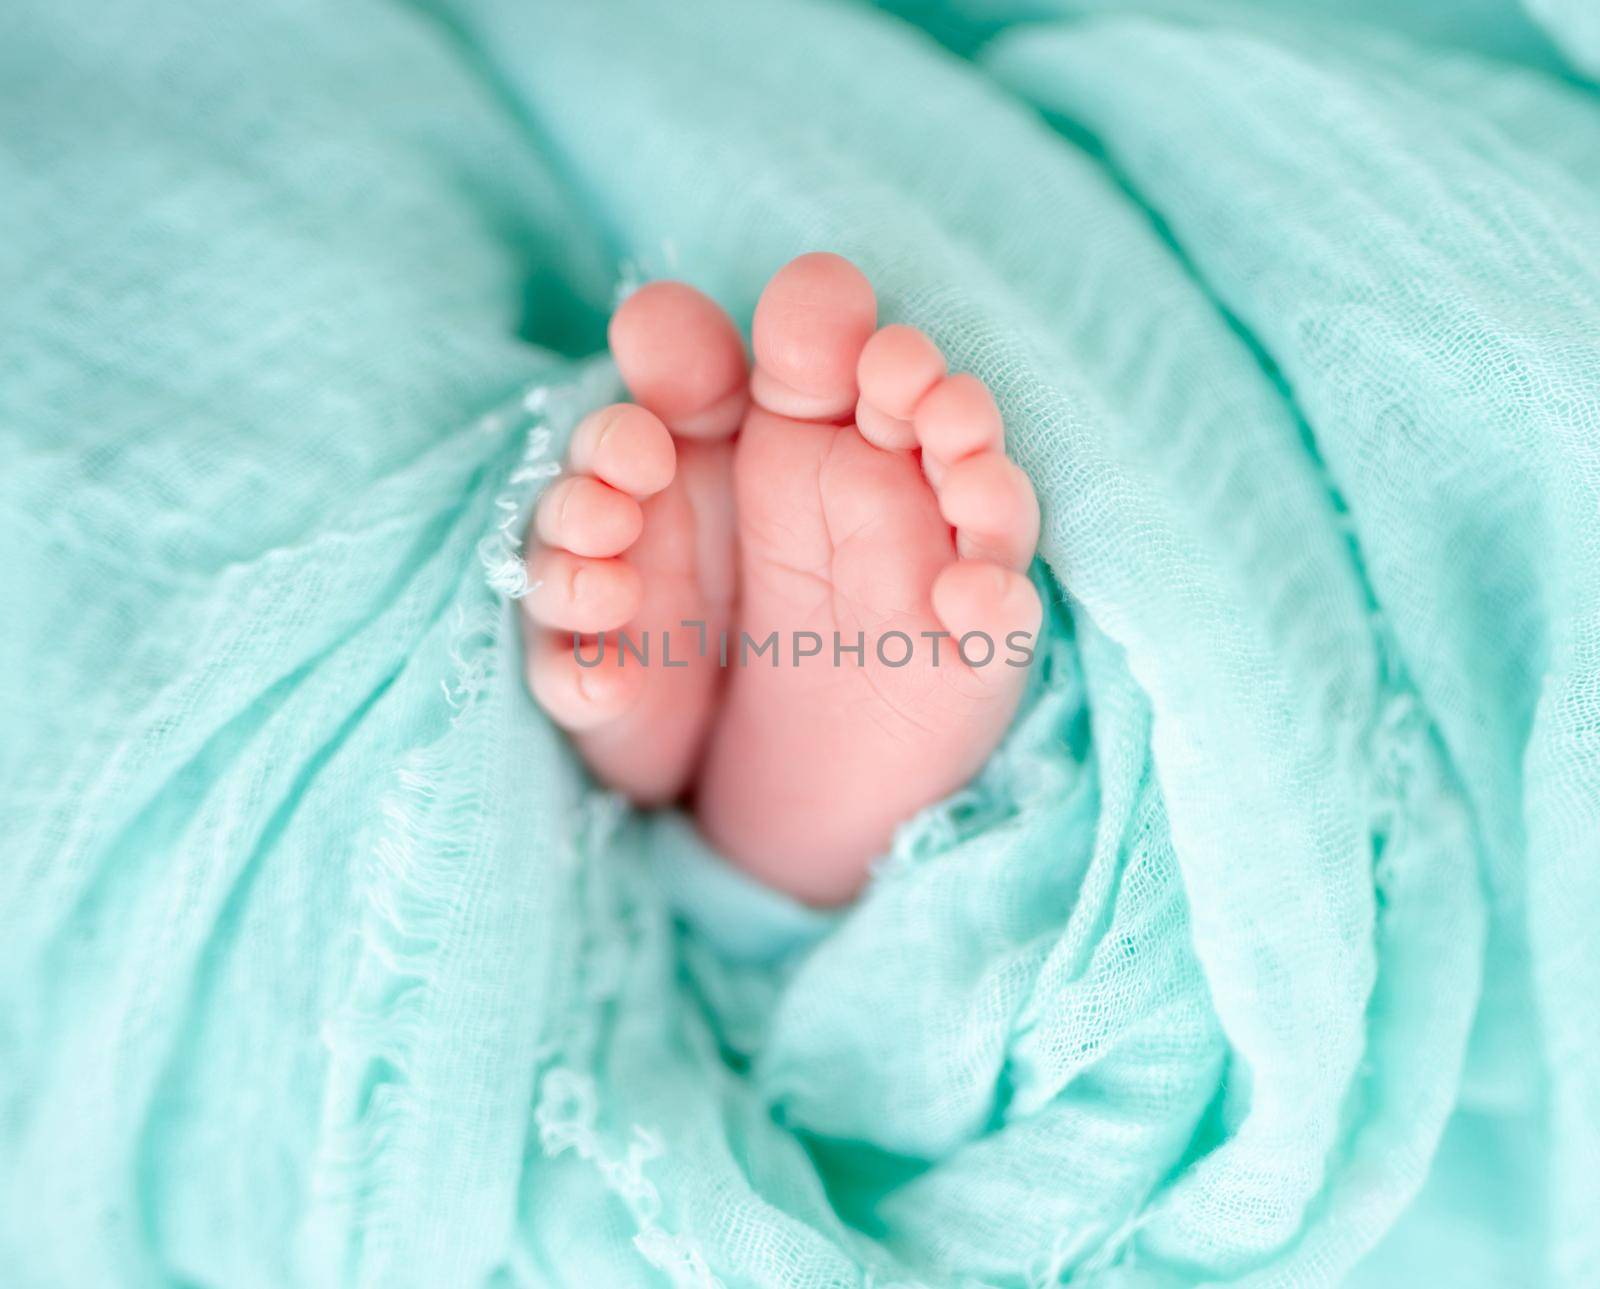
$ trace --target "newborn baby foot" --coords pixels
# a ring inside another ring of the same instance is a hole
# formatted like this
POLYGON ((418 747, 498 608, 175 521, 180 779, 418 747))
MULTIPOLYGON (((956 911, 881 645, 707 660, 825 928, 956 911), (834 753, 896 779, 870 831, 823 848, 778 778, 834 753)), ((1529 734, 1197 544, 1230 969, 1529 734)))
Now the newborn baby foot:
POLYGON ((812 903, 838 903, 855 894, 899 823, 969 780, 996 746, 1017 707, 1042 610, 1025 570, 1037 543, 1038 508, 1026 476, 1004 456, 1001 417, 986 387, 969 375, 946 376, 943 357, 922 333, 899 325, 876 330, 876 300, 863 275, 842 258, 817 253, 792 261, 769 282, 754 316, 755 372, 748 377, 734 326, 709 300, 681 284, 656 283, 631 296, 613 320, 610 339, 617 366, 637 403, 597 411, 575 431, 566 475, 540 500, 530 556, 530 681, 537 699, 573 736, 595 776, 644 805, 670 802, 691 785, 697 822, 712 843, 758 878, 812 903))
POLYGON ((1002 420, 987 387, 970 375, 947 376, 939 350, 919 331, 899 325, 876 330, 876 298, 862 273, 837 255, 813 254, 795 260, 775 275, 759 301, 753 324, 752 404, 739 432, 734 459, 738 557, 738 647, 700 777, 695 810, 707 838, 758 878, 812 903, 838 903, 855 894, 899 823, 969 780, 997 745, 1017 707, 1041 614, 1038 595, 1025 574, 1038 538, 1038 506, 1026 475, 1004 455, 1002 420), (753 652, 775 634, 775 658, 753 652))
POLYGON ((734 593, 731 437, 745 414, 747 367, 739 335, 724 313, 707 298, 683 284, 664 282, 643 287, 619 308, 608 331, 613 358, 635 403, 612 405, 586 416, 572 434, 565 474, 541 496, 530 533, 528 571, 531 588, 523 603, 533 625, 526 637, 530 688, 550 716, 570 732, 595 776, 642 805, 666 804, 682 795, 701 756, 721 681, 716 658, 702 648, 703 633, 727 630, 734 593), (618 655, 624 641, 649 649, 647 659, 618 655))

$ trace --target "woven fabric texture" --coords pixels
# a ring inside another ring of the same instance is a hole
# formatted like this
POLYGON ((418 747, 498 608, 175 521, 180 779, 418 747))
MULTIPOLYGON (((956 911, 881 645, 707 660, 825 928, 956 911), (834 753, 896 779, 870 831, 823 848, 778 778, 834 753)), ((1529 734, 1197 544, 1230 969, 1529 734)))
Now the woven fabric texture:
POLYGON ((796 0, 9 2, 0 18, 0 1280, 10 1287, 543 1286, 1473 1286, 1600 1285, 1600 140, 1600 25, 1588 0, 1245 0, 846 4, 796 0), (908 824, 853 907, 822 916, 746 884, 672 815, 641 817, 595 787, 523 690, 517 627, 520 527, 578 415, 615 394, 603 326, 618 293, 649 277, 686 277, 747 321, 764 278, 808 249, 848 254, 874 279, 885 319, 914 322, 994 388, 1045 512, 1038 576, 1052 593, 1048 641, 1024 713, 977 783, 908 824))

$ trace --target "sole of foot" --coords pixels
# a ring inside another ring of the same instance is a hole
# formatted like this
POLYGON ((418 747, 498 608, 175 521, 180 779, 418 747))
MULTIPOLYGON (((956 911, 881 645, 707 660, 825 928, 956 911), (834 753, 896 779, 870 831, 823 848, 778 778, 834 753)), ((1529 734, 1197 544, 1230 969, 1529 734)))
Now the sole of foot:
POLYGON ((535 696, 570 731, 597 777, 646 805, 673 799, 690 786, 698 825, 717 848, 760 880, 815 905, 839 904, 855 895, 899 824, 968 781, 996 747, 1017 708, 1042 613, 1026 572, 1038 538, 1038 506, 1026 475, 1005 455, 1003 423, 990 391, 972 375, 951 374, 933 341, 909 326, 877 327, 875 298, 866 277, 841 257, 813 253, 789 263, 769 283, 755 311, 751 373, 732 323, 708 299, 677 283, 653 284, 629 299, 612 323, 613 354, 636 403, 598 411, 575 434, 568 474, 544 496, 534 522, 531 675, 535 696), (571 642, 620 629, 665 641, 677 630, 681 667, 622 665, 578 665, 571 642), (690 637, 680 622, 705 623, 690 637))

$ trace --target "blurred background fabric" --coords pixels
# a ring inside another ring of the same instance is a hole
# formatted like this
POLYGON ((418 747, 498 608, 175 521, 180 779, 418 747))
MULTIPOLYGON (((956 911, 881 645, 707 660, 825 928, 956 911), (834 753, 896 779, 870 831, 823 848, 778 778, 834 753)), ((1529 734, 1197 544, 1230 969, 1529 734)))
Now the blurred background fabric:
POLYGON ((873 6, 793 0, 10 2, 0 23, 0 1283, 34 1287, 477 1286, 1596 1286, 1600 1271, 1600 10, 1586 0, 1030 0, 873 6), (811 248, 848 254, 874 279, 885 319, 914 322, 995 389, 1045 510, 1040 572, 1055 593, 1049 644, 1023 716, 978 783, 909 824, 855 906, 823 916, 749 886, 670 815, 642 819, 594 787, 524 693, 516 621, 520 524, 578 415, 615 394, 602 339, 617 294, 650 277, 686 277, 746 320, 766 276, 811 248))

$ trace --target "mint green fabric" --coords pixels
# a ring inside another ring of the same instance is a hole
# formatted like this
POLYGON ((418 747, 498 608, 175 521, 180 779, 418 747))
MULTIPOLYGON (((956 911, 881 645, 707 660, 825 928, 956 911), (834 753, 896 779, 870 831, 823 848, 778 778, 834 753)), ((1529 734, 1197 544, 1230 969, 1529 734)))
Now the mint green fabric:
POLYGON ((13 0, 0 20, 0 1274, 5 1286, 1029 1286, 1600 1285, 1600 99, 1600 29, 1586 0, 978 3, 859 5, 792 0, 107 3, 13 0), (688 277, 746 320, 767 274, 816 247, 851 255, 877 283, 885 319, 914 321, 994 387, 1042 502, 1050 633, 1024 712, 977 784, 907 825, 855 906, 822 915, 749 885, 671 814, 642 818, 596 788, 523 691, 517 628, 520 524, 582 410, 616 395, 602 331, 616 293, 651 276, 688 277))

